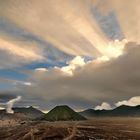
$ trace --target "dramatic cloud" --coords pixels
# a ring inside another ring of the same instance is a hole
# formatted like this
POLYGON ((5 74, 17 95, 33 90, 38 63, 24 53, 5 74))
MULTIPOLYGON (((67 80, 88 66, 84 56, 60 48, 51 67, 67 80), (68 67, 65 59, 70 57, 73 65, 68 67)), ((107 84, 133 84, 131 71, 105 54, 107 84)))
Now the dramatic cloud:
MULTIPOLYGON (((121 38, 115 38, 114 37, 115 41, 108 38, 102 29, 99 25, 109 26, 104 20, 99 23, 96 18, 98 9, 97 10, 95 6, 97 1, 87 0, 79 0, 75 1, 71 0, 53 0, 49 1, 43 0, 41 2, 37 0, 28 0, 23 1, 13 0, 6 0, 4 1, 0 1, 0 25, 1 29, 0 36, 6 36, 6 39, 0 39, 1 46, 0 47, 0 57, 1 59, 0 64, 1 64, 0 68, 5 68, 13 66, 17 66, 37 61, 44 59, 44 55, 46 56, 45 59, 48 59, 48 57, 56 56, 60 56, 57 51, 50 51, 47 46, 51 44, 53 46, 59 49, 64 52, 77 56, 78 55, 94 57, 98 56, 102 57, 103 56, 109 59, 113 57, 117 57, 122 54, 123 49, 126 42, 126 40, 120 41, 116 39, 123 39, 121 38), (41 44, 48 49, 44 52, 41 52, 42 48, 41 44), (4 63, 10 61, 12 63, 4 63), (35 44, 38 42, 40 44, 35 44), (24 16, 24 20, 22 19, 24 16), (48 44, 45 43, 48 42, 48 44)), ((117 23, 117 20, 113 20, 115 16, 111 17, 113 24, 117 23)), ((116 30, 121 30, 120 28, 116 27, 116 30)), ((106 18, 101 15, 99 16, 104 18, 106 18)), ((110 34, 112 34, 110 29, 110 34)))
POLYGON ((9 69, 11 70, 15 69, 20 73, 27 75, 20 78, 16 75, 15 77, 6 78, 6 71, 1 71, 4 77, 0 79, 0 92, 13 90, 17 95, 21 95, 24 99, 24 104, 36 102, 39 106, 45 106, 44 102, 47 103, 47 107, 58 104, 68 104, 79 109, 87 107, 96 106, 100 109, 105 108, 110 108, 109 104, 115 104, 118 106, 122 104, 135 104, 131 102, 138 99, 128 99, 135 96, 140 97, 140 66, 139 62, 140 54, 140 47, 139 42, 140 34, 139 30, 140 26, 139 17, 140 19, 140 4, 139 0, 124 0, 126 1, 118 0, 116 1, 110 0, 41 0, 43 1, 36 0, 0 0, 0 69, 3 70, 9 69), (59 57, 53 57, 59 55, 63 63, 59 63, 59 57))
MULTIPOLYGON (((116 51, 118 52, 119 47, 111 46, 109 44, 111 40, 107 37, 98 24, 92 12, 93 4, 91 0, 76 0, 78 1, 70 0, 53 0, 49 1, 43 0, 41 2, 37 0, 28 0, 23 1, 13 0, 7 0, 3 1, 0 1, 0 16, 5 19, 9 20, 13 23, 38 36, 49 42, 54 46, 65 52, 69 54, 76 55, 96 56, 103 55, 110 57, 114 57, 114 55, 117 55, 116 51), (24 17, 24 20, 21 18, 24 17)), ((101 24, 106 24, 105 22, 101 24)), ((118 21, 113 21, 116 22, 118 21)))
MULTIPOLYGON (((62 98, 68 101, 69 103, 74 101, 71 99, 75 98, 79 102, 84 99, 86 103, 82 102, 81 106, 83 107, 88 106, 92 102, 94 106, 103 102, 115 103, 122 99, 127 99, 133 96, 139 96, 140 91, 139 87, 140 79, 139 74, 140 76, 140 67, 139 63, 140 49, 139 45, 132 43, 128 43, 125 48, 123 55, 113 59, 109 60, 99 59, 83 63, 83 60, 78 55, 78 60, 82 60, 78 62, 80 65, 82 61, 82 65, 72 70, 72 75, 66 74, 62 67, 58 67, 45 70, 45 69, 36 70, 32 72, 30 70, 30 75, 28 81, 35 84, 31 86, 21 86, 20 89, 32 95, 40 95, 44 99, 49 102, 56 102, 62 104, 66 101, 62 100, 62 98)), ((77 59, 75 57, 71 62, 77 59)), ((72 64, 69 63, 68 67, 72 64)))
POLYGON ((109 103, 103 102, 102 104, 95 107, 94 109, 97 110, 111 110, 112 108, 109 103))

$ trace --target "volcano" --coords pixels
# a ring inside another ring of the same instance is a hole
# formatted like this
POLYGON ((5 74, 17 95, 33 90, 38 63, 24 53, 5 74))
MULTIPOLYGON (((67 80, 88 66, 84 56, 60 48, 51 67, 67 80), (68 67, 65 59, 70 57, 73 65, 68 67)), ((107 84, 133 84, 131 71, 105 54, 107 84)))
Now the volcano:
POLYGON ((49 121, 75 121, 86 120, 86 118, 81 115, 70 108, 70 107, 66 105, 61 105, 63 106, 57 106, 50 111, 46 114, 44 115, 43 119, 49 121))

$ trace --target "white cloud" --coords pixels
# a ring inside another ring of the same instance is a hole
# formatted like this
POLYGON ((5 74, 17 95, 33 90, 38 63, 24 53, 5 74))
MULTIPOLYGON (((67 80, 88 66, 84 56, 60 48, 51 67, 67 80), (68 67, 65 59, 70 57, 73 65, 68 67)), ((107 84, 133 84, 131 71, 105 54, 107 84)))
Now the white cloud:
POLYGON ((109 103, 105 102, 102 103, 102 104, 95 107, 94 109, 97 110, 111 110, 112 108, 109 103))
POLYGON ((84 58, 81 57, 81 56, 77 56, 74 58, 69 62, 68 63, 69 65, 78 66, 84 66, 85 64, 84 58))
POLYGON ((27 86, 31 86, 33 84, 29 82, 24 82, 23 84, 27 86))
POLYGON ((22 85, 28 86, 32 86, 33 84, 33 83, 25 81, 13 80, 9 80, 10 83, 15 86, 22 85))
POLYGON ((135 96, 137 97, 133 97, 128 100, 126 100, 120 101, 115 104, 117 107, 122 105, 135 106, 140 105, 140 96, 135 96))
POLYGON ((37 68, 34 70, 42 72, 46 72, 48 70, 45 68, 37 68))
POLYGON ((68 65, 69 66, 65 66, 61 68, 62 71, 70 75, 72 75, 74 70, 79 67, 83 67, 85 64, 84 58, 83 58, 80 56, 76 56, 76 57, 71 60, 71 61, 67 63, 68 65))

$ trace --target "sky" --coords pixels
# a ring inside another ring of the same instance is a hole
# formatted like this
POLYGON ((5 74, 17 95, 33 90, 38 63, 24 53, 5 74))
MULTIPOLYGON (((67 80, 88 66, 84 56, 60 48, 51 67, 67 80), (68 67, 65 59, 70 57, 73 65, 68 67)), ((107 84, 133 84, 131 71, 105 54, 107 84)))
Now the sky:
POLYGON ((34 106, 42 110, 49 110, 55 106, 66 104, 77 110, 80 110, 88 108, 101 109, 110 109, 122 105, 127 105, 134 106, 140 104, 140 65, 139 61, 140 57, 140 13, 140 0, 118 0, 116 1, 110 0, 42 0, 0 0, 0 108, 5 108, 8 101, 15 99, 20 96, 22 98, 13 106, 34 106))

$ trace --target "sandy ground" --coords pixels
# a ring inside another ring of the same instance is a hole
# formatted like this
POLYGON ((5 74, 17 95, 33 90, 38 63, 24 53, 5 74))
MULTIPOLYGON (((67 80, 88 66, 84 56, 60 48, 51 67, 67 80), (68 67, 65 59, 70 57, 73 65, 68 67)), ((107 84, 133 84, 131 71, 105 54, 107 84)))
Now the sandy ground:
POLYGON ((90 120, 77 122, 49 122, 43 121, 39 122, 23 122, 25 121, 19 122, 14 122, 7 124, 9 123, 4 123, 0 125, 0 140, 140 140, 140 118, 95 118, 90 120))

